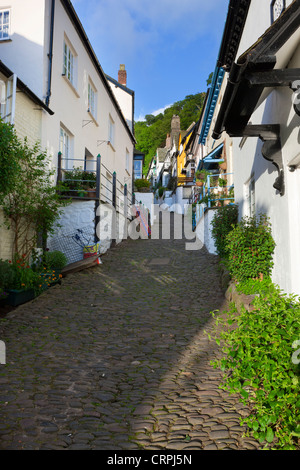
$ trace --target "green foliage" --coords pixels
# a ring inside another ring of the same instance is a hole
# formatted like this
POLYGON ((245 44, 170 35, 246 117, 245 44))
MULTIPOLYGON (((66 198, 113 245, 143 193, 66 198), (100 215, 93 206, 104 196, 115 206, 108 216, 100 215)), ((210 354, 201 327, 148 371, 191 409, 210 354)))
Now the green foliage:
POLYGON ((16 256, 13 261, 7 261, 0 260, 0 287, 4 290, 17 289, 15 290, 24 289, 34 289, 37 293, 39 289, 40 280, 39 276, 27 263, 24 255, 21 257, 16 256))
POLYGON ((4 123, 0 117, 0 176, 1 174, 0 183, 0 204, 4 197, 12 191, 17 180, 18 176, 20 172, 20 164, 18 156, 19 150, 20 145, 13 127, 11 124, 4 123))
POLYGON ((244 217, 227 236, 227 245, 226 245, 228 264, 228 268, 233 278, 240 282, 250 278, 259 278, 261 275, 269 277, 273 266, 273 255, 275 247, 275 243, 271 233, 271 229, 268 218, 263 213, 256 217, 244 217))
POLYGON ((219 186, 221 187, 225 187, 227 184, 227 180, 222 178, 219 178, 218 181, 219 186))
POLYGON ((165 189, 164 187, 159 187, 158 190, 158 196, 161 198, 163 196, 165 189))
POLYGON ((162 113, 156 116, 150 115, 145 116, 146 121, 141 121, 135 122, 135 135, 137 142, 136 149, 146 154, 145 155, 144 175, 146 174, 152 158, 156 153, 156 149, 165 146, 167 134, 170 133, 171 125, 171 120, 174 114, 179 115, 181 123, 181 128, 184 130, 190 126, 192 122, 197 122, 204 102, 205 94, 203 93, 198 93, 198 94, 186 96, 183 100, 176 102, 162 113))
POLYGON ((65 254, 60 251, 57 250, 53 251, 46 251, 44 255, 44 261, 46 266, 51 269, 62 269, 66 266, 67 262, 67 258, 65 254))
POLYGON ((213 363, 215 368, 220 368, 224 373, 222 388, 232 393, 239 393, 243 404, 249 405, 251 411, 248 417, 242 419, 240 424, 246 424, 250 433, 268 448, 289 450, 297 448, 297 442, 300 436, 299 359, 299 351, 293 351, 300 343, 300 302, 295 300, 295 296, 288 296, 282 293, 279 288, 269 281, 259 287, 252 284, 253 290, 259 292, 252 303, 254 308, 250 313, 243 307, 238 315, 236 309, 232 304, 230 312, 225 312, 226 316, 216 316, 217 332, 215 337, 218 345, 222 345, 223 357, 213 363))
POLYGON ((75 168, 64 172, 63 188, 71 190, 79 190, 96 189, 96 174, 93 172, 87 171, 80 168, 75 168))
POLYGON ((41 150, 38 143, 31 148, 28 143, 26 138, 23 143, 18 142, 18 154, 13 156, 19 160, 19 168, 14 175, 15 179, 9 193, 4 196, 1 201, 5 219, 6 226, 14 231, 14 254, 25 255, 28 260, 32 249, 36 246, 38 237, 41 234, 53 233, 55 223, 61 211, 63 205, 67 205, 62 200, 58 194, 57 189, 53 184, 53 177, 55 170, 50 170, 50 163, 46 152, 41 150))
POLYGON ((211 223, 212 229, 212 236, 214 240, 216 249, 219 256, 226 258, 227 256, 226 246, 227 240, 227 236, 232 229, 236 226, 238 219, 238 207, 235 205, 225 205, 227 206, 220 207, 216 210, 213 218, 211 223))

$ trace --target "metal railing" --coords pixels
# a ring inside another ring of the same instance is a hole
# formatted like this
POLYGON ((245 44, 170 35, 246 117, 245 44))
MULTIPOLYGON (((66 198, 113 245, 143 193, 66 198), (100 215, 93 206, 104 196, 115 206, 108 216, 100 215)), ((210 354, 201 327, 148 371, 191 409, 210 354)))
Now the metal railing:
POLYGON ((214 174, 208 175, 202 187, 195 187, 191 197, 190 202, 193 206, 193 220, 192 218, 193 230, 194 230, 204 214, 207 209, 212 207, 215 205, 219 206, 224 205, 225 201, 229 204, 234 204, 234 196, 224 193, 227 191, 233 189, 233 185, 220 186, 219 184, 214 187, 211 183, 211 178, 217 179, 222 178, 229 175, 233 175, 233 173, 223 173, 221 174, 214 174), (220 190, 219 188, 223 188, 220 190))

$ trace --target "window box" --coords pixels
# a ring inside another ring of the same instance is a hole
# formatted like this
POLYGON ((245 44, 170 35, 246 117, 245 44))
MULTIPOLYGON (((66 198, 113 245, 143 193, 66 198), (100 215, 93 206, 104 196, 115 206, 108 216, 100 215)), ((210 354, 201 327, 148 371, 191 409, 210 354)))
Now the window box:
POLYGON ((27 302, 34 299, 35 298, 35 294, 34 289, 25 289, 27 290, 22 289, 18 290, 16 289, 7 290, 7 291, 9 295, 5 300, 6 304, 10 305, 15 307, 19 305, 27 302))

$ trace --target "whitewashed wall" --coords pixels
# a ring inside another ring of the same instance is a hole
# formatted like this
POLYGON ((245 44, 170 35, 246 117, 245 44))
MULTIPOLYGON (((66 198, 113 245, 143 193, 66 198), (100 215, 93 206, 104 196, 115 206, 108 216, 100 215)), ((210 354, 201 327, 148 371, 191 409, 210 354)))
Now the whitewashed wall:
MULTIPOLYGON (((256 214, 265 213, 270 219, 272 230, 272 234, 276 244, 272 277, 273 282, 279 285, 285 292, 300 295, 300 248, 299 244, 300 234, 300 191, 300 170, 299 166, 292 174, 289 170, 288 165, 299 153, 299 135, 300 117, 296 115, 292 105, 292 92, 287 86, 270 90, 269 95, 260 104, 251 117, 251 123, 256 124, 280 124, 281 128, 282 155, 283 159, 285 184, 285 194, 282 196, 272 187, 278 174, 274 165, 263 158, 261 153, 262 143, 257 137, 248 138, 240 149, 241 139, 235 137, 233 145, 236 202, 239 206, 239 218, 249 214, 246 199, 246 189, 250 176, 255 179, 255 204, 256 214)), ((264 3, 259 0, 252 0, 247 21, 237 57, 248 49, 270 25, 270 7, 269 2, 264 3)), ((276 67, 300 68, 300 48, 296 39, 288 50, 280 56, 276 67)), ((298 34, 298 43, 300 42, 300 34, 298 34)), ((292 2, 287 1, 287 6, 292 2)))

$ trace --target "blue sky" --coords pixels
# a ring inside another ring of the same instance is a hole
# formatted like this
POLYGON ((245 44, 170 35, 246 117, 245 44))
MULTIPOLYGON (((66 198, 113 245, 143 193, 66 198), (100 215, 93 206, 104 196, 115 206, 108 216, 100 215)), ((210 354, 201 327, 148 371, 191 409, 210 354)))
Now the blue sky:
POLYGON ((229 0, 71 0, 81 21, 94 50, 105 73, 116 79, 120 64, 125 64, 127 75, 127 86, 135 92, 135 121, 147 114, 154 114, 190 94, 206 91, 207 87, 206 82, 209 74, 214 70, 225 24, 229 0))

